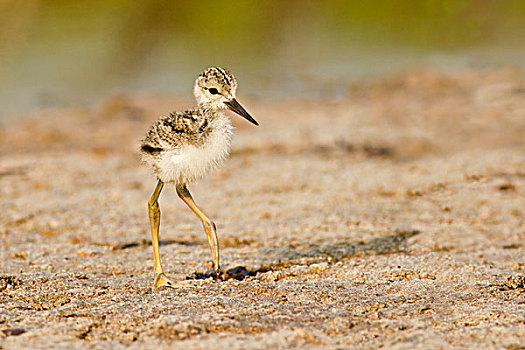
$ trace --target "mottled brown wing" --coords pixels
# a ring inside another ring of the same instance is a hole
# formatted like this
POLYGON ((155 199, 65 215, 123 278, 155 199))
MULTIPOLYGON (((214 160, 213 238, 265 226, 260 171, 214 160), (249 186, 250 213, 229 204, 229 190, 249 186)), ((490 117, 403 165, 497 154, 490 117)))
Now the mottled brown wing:
POLYGON ((187 111, 183 113, 172 113, 168 116, 161 118, 151 127, 146 136, 142 141, 141 148, 142 153, 157 154, 163 151, 175 149, 184 144, 191 143, 196 136, 198 131, 202 126, 199 119, 196 111, 187 111))

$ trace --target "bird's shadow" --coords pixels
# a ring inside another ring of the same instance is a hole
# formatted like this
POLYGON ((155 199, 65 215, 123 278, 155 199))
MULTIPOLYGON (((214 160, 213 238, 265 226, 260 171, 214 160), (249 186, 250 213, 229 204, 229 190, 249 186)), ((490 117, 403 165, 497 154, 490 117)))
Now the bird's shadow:
MULTIPOLYGON (((139 242, 132 242, 114 245, 112 246, 112 250, 123 250, 138 247, 151 246, 153 241, 145 239, 139 242)), ((186 246, 198 246, 203 243, 199 241, 193 241, 171 240, 159 240, 159 246, 165 246, 175 244, 186 246)))
POLYGON ((396 230, 394 234, 378 238, 373 238, 365 242, 351 242, 345 241, 327 245, 310 244, 300 251, 290 246, 279 247, 275 247, 263 249, 263 253, 268 256, 275 256, 274 260, 277 263, 263 264, 258 269, 249 269, 243 266, 237 266, 222 272, 209 271, 205 273, 196 272, 186 278, 189 280, 202 279, 207 279, 211 278, 219 281, 223 281, 232 279, 239 280, 243 280, 251 276, 255 276, 260 273, 279 270, 294 265, 309 265, 325 261, 326 262, 333 263, 353 256, 379 254, 380 255, 404 252, 408 251, 408 239, 421 233, 419 230, 411 229, 396 230))
MULTIPOLYGON (((270 271, 276 271, 294 265, 309 265, 321 262, 334 263, 343 259, 361 255, 380 254, 378 255, 406 252, 408 248, 408 238, 418 235, 421 231, 414 229, 400 229, 385 237, 373 238, 365 242, 341 241, 334 244, 310 244, 302 245, 300 250, 291 245, 265 248, 261 250, 265 256, 272 257, 272 261, 278 261, 267 264, 262 264, 259 268, 249 269, 243 266, 237 266, 224 271, 218 272, 211 270, 204 273, 196 272, 186 278, 187 280, 212 279, 219 281, 224 281, 232 279, 243 280, 252 276, 270 271)), ((151 246, 152 242, 145 239, 139 242, 131 242, 112 246, 112 250, 123 250, 138 247, 151 246)), ((198 246, 204 244, 198 241, 164 240, 158 243, 162 246, 177 244, 187 246, 198 246)))

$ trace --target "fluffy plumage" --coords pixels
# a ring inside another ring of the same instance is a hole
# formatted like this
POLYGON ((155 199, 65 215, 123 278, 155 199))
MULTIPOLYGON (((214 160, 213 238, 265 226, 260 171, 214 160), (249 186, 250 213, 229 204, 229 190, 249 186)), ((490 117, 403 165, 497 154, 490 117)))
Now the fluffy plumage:
POLYGON ((187 184, 201 178, 223 163, 229 153, 232 134, 232 127, 229 119, 224 115, 217 115, 211 121, 194 111, 189 112, 172 114, 156 122, 150 130, 142 143, 141 150, 142 160, 152 168, 159 179, 164 182, 183 183, 187 184))

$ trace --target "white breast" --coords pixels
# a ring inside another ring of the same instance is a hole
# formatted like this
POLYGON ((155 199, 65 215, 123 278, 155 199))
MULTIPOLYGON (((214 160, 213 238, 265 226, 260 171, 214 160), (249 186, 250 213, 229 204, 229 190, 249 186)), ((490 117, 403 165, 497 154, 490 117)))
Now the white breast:
POLYGON ((212 130, 211 134, 207 137, 206 142, 201 146, 186 145, 176 149, 164 152, 158 164, 158 176, 164 182, 189 183, 201 178, 223 163, 229 152, 231 143, 232 131, 231 123, 227 117, 215 119, 211 124, 212 130))

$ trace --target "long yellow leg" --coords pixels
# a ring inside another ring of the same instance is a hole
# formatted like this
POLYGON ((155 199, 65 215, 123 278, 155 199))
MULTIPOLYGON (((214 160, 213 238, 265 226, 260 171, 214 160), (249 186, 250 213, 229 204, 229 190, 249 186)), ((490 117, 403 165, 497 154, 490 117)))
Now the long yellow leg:
POLYGON ((148 211, 150 222, 152 237, 152 242, 154 257, 154 289, 157 289, 161 287, 168 287, 175 288, 186 287, 187 285, 183 283, 176 283, 166 277, 163 272, 159 250, 159 236, 160 218, 161 214, 158 200, 164 184, 160 179, 151 197, 148 202, 148 211))
POLYGON ((216 231, 216 227, 214 223, 205 215, 195 203, 186 185, 184 184, 180 184, 175 187, 179 196, 198 217, 201 221, 204 227, 207 237, 212 257, 214 268, 217 273, 221 272, 220 271, 219 256, 219 250, 218 239, 216 231))

